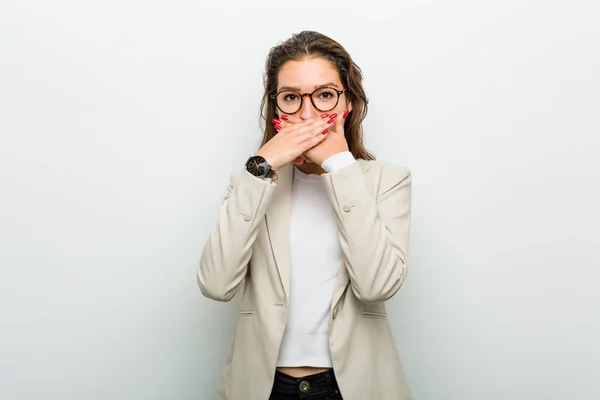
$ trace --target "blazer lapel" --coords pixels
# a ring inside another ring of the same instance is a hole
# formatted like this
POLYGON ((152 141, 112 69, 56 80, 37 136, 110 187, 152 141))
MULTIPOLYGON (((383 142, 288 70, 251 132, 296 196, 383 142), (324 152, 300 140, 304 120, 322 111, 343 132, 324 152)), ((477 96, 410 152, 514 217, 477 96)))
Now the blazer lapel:
MULTIPOLYGON (((345 265, 345 260, 343 260, 341 264, 336 282, 334 287, 334 291, 331 306, 332 310, 334 309, 342 296, 347 287, 350 282, 349 274, 345 265)), ((368 163, 360 159, 356 161, 359 162, 364 173, 370 168, 368 163)))
POLYGON ((277 187, 270 204, 266 213, 266 222, 271 245, 275 258, 276 263, 287 301, 289 298, 290 260, 290 222, 291 192, 293 180, 293 165, 289 164, 281 169, 277 172, 278 178, 276 182, 277 187))

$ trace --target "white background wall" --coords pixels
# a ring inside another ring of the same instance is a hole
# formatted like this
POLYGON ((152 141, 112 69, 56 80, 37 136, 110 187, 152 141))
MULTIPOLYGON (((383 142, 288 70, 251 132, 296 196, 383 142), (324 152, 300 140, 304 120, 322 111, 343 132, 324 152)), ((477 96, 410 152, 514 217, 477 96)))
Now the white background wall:
POLYGON ((231 171, 240 167, 259 142, 258 113, 265 56, 271 46, 302 29, 317 29, 343 43, 363 69, 371 110, 365 125, 367 146, 382 160, 407 165, 413 170, 413 221, 408 281, 389 306, 393 328, 415 400, 599 399, 600 354, 599 229, 600 223, 600 4, 596 1, 407 1, 385 6, 379 2, 170 1, 2 1, 0 8, 0 396, 1 400, 213 399, 233 324, 235 304, 219 304, 203 298, 196 286, 195 270, 202 246, 212 226, 231 171))

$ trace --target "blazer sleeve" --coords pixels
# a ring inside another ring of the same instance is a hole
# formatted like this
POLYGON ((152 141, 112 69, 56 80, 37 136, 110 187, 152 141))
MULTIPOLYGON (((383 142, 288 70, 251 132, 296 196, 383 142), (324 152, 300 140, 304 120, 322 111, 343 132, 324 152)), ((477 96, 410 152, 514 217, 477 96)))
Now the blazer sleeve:
POLYGON ((246 274, 249 261, 252 255, 252 246, 258 234, 259 225, 265 215, 268 204, 273 195, 276 185, 268 181, 257 178, 243 170, 234 172, 231 176, 227 192, 221 204, 217 223, 213 228, 203 250, 197 270, 197 283, 204 296, 219 301, 228 301, 232 299, 246 274))
POLYGON ((325 186, 336 214, 339 228, 339 237, 352 290, 358 299, 364 302, 382 302, 392 297, 402 285, 407 272, 407 253, 409 238, 411 211, 411 173, 409 169, 388 164, 381 164, 378 177, 377 194, 369 187, 360 163, 356 162, 339 170, 324 175, 325 186))

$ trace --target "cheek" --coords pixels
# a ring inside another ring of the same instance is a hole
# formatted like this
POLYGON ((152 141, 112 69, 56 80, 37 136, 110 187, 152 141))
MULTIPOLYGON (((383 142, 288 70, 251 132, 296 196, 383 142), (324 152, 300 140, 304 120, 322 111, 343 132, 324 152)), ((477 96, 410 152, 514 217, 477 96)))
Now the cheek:
POLYGON ((342 115, 345 111, 347 108, 346 102, 341 100, 340 101, 335 110, 337 111, 335 111, 338 115, 342 115))

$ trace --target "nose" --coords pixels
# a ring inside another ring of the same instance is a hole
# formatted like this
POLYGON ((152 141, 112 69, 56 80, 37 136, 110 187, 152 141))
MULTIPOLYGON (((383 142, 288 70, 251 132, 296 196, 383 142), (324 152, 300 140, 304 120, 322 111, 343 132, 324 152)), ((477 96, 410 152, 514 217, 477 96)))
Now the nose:
POLYGON ((306 95, 303 99, 301 109, 300 107, 299 114, 300 118, 304 120, 312 118, 318 115, 319 111, 313 105, 311 100, 310 95, 306 95))

